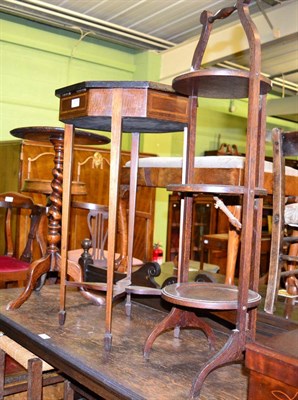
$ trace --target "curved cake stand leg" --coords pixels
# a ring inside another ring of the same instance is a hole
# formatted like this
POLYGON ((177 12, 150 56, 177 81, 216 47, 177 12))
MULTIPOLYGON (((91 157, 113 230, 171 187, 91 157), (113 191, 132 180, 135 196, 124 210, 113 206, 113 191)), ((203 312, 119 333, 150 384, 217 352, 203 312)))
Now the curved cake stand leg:
POLYGON ((19 308, 30 296, 34 290, 38 281, 43 274, 45 274, 50 270, 52 254, 49 253, 40 259, 32 263, 30 267, 28 279, 24 290, 17 299, 14 300, 9 303, 6 308, 7 310, 11 310, 19 308))
POLYGON ((215 336, 213 331, 211 327, 193 312, 188 311, 173 307, 171 311, 153 330, 148 337, 145 343, 144 350, 143 354, 145 359, 149 359, 149 354, 153 344, 155 340, 160 334, 169 329, 173 329, 187 327, 198 328, 202 330, 206 336, 208 340, 211 350, 215 349, 214 348, 215 342, 215 336))
POLYGON ((240 340, 240 336, 239 331, 233 331, 228 340, 221 350, 215 354, 212 358, 207 361, 200 370, 196 378, 193 382, 189 397, 190 399, 194 399, 198 397, 204 381, 209 373, 213 370, 221 366, 230 362, 240 360, 243 358, 243 354, 244 346, 241 346, 240 340))

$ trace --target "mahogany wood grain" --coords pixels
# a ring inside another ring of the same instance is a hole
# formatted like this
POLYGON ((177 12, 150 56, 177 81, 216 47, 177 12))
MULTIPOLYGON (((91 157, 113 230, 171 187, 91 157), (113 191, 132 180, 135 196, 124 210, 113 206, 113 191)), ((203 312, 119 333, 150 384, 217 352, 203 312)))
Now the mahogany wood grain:
MULTIPOLYGON (((73 126, 107 131, 111 131, 111 170, 109 184, 109 212, 108 237, 107 277, 105 348, 111 350, 112 336, 111 330, 112 316, 112 307, 114 292, 118 295, 120 286, 114 288, 113 278, 115 266, 116 213, 119 199, 120 157, 122 136, 123 132, 133 133, 133 137, 141 133, 155 133, 176 132, 183 131, 188 121, 188 101, 186 96, 176 94, 170 86, 152 82, 140 81, 93 81, 84 82, 56 90, 56 94, 60 99, 60 121, 73 126)), ((128 232, 134 232, 135 212, 135 199, 131 198, 136 196, 136 182, 130 182, 130 204, 134 206, 129 208, 128 227, 128 232)), ((133 161, 131 168, 131 177, 135 176, 138 165, 138 146, 134 143, 131 150, 131 157, 133 161)), ((127 279, 122 282, 122 290, 125 291, 125 286, 131 285, 131 265, 128 265, 127 279)), ((132 244, 133 238, 128 237, 128 260, 131 264, 132 244)))
POLYGON ((265 400, 273 398, 295 399, 298 395, 298 329, 283 333, 267 340, 265 344, 258 343, 248 344, 246 348, 246 365, 250 372, 248 396, 248 400, 265 400))
MULTIPOLYGON (((36 203, 46 205, 47 200, 45 194, 44 185, 46 185, 47 191, 51 191, 50 183, 52 179, 54 153, 52 145, 46 142, 39 142, 24 140, 20 141, 16 140, 12 142, 0 142, 0 159, 13 167, 8 170, 14 174, 9 182, 5 179, 0 181, 5 192, 14 187, 16 191, 22 190, 24 194, 30 196, 36 203), (37 157, 43 153, 52 153, 52 155, 42 157, 31 163, 30 177, 42 186, 40 192, 32 191, 26 193, 26 180, 28 176, 28 159, 37 157)), ((96 146, 82 146, 75 143, 73 155, 73 184, 78 185, 78 165, 90 157, 89 161, 80 168, 80 181, 84 186, 85 194, 76 192, 73 198, 78 201, 108 205, 109 192, 106 188, 109 180, 110 158, 110 151, 96 146), (97 153, 102 160, 100 167, 92 166, 92 159, 97 153)), ((137 190, 136 208, 137 212, 134 239, 134 256, 145 261, 150 260, 152 251, 155 201, 155 189, 143 187, 137 190)), ((86 223, 87 211, 71 207, 70 217, 69 249, 75 249, 80 248, 82 239, 88 236, 89 232, 86 223)), ((19 227, 27 225, 27 217, 21 212, 17 225, 18 246, 20 250, 24 245, 24 231, 19 227)), ((129 152, 121 151, 121 167, 131 158, 129 152)), ((117 232, 117 252, 121 253, 121 232, 117 232)), ((127 207, 126 200, 128 192, 124 185, 121 196, 125 200, 122 206, 127 207)), ((42 229, 45 239, 47 235, 47 225, 46 220, 42 229)), ((4 249, 3 239, 0 235, 0 248, 4 249)), ((33 253, 38 257, 39 253, 36 248, 33 253)), ((141 153, 140 157, 151 155, 149 154, 141 153)))
MULTIPOLYGON (((5 311, 5 305, 19 293, 16 289, 0 291, 0 319, 1 329, 10 337, 55 367, 63 371, 63 375, 77 386, 85 388, 87 393, 91 392, 95 398, 141 400, 179 400, 188 398, 189 387, 198 368, 210 355, 210 348, 202 332, 192 329, 183 331, 179 340, 170 332, 164 335, 156 346, 156 350, 151 353, 151 359, 147 362, 141 355, 146 336, 167 313, 157 310, 132 302, 132 319, 126 317, 124 302, 118 302, 114 305, 113 316, 113 344, 112 351, 107 353, 104 349, 103 340, 105 329, 105 307, 97 307, 88 302, 75 290, 68 288, 67 301, 70 306, 67 311, 67 317, 64 326, 58 326, 57 315, 59 308, 59 288, 55 285, 46 285, 40 293, 34 293, 21 309, 13 312, 5 311), (44 340, 38 335, 45 332, 50 338, 44 340)), ((232 365, 223 370, 218 370, 211 374, 202 390, 201 397, 210 400, 230 400, 232 395, 237 400, 245 400, 247 389, 247 376, 240 365, 232 365)), ((218 346, 224 343, 226 336, 224 331, 215 329, 216 342, 218 346)))
MULTIPOLYGON (((12 135, 18 138, 29 139, 34 139, 35 135, 40 140, 52 143, 55 152, 52 184, 52 192, 49 197, 51 202, 48 211, 48 218, 47 251, 40 259, 31 264, 29 270, 25 288, 18 298, 11 302, 8 306, 9 309, 15 309, 20 307, 30 296, 33 290, 43 285, 48 272, 66 270, 66 260, 68 244, 69 210, 71 179, 72 159, 72 149, 76 134, 71 127, 66 127, 65 129, 53 127, 44 127, 36 126, 32 127, 18 128, 11 131, 12 135), (63 225, 64 225, 62 242, 61 239, 61 211, 62 201, 64 205, 63 225), (60 240, 61 242, 62 262, 58 258, 60 240), (63 182, 63 171, 65 170, 66 179, 63 182), (64 186, 66 196, 62 196, 64 186), (63 151, 68 148, 70 151, 63 151), (66 146, 64 149, 64 141, 66 146)), ((76 140, 85 144, 105 144, 109 142, 109 139, 101 135, 97 135, 82 131, 78 131, 76 140)), ((63 281, 62 272, 59 277, 63 281)), ((60 316, 60 320, 64 318, 60 316)))
MULTIPOLYGON (((243 186, 244 170, 239 168, 195 168, 194 173, 194 182, 198 184, 219 185, 225 182, 225 185, 243 186)), ((182 180, 182 168, 169 168, 165 167, 159 168, 158 167, 154 168, 145 167, 143 168, 139 168, 138 173, 138 186, 159 187, 166 187, 173 184, 181 184, 182 180)), ((285 188, 287 195, 296 195, 298 182, 297 177, 288 175, 285 178, 285 188)), ((273 178, 272 173, 265 172, 264 177, 264 184, 263 188, 267 191, 268 195, 273 193, 273 178)), ((121 175, 122 183, 126 185, 129 180, 129 168, 123 167, 121 175)))

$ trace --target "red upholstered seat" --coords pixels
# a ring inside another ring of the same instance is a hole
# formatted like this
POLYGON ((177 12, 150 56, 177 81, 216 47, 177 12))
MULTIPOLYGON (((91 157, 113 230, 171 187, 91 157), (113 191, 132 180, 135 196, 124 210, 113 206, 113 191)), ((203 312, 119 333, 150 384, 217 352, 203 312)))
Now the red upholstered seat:
POLYGON ((31 198, 16 192, 7 192, 0 194, 0 208, 4 208, 3 219, 2 219, 4 227, 5 251, 3 255, 0 255, 0 288, 5 288, 12 285, 21 287, 25 284, 33 257, 32 253, 34 241, 38 244, 34 248, 39 250, 38 257, 44 255, 46 250, 46 244, 41 234, 39 234, 39 225, 43 215, 45 217, 45 207, 35 204, 31 198), (18 219, 22 217, 22 226, 18 227, 18 219), (21 243, 24 243, 24 248, 19 248, 21 243), (14 240, 18 237, 18 241, 14 240))
POLYGON ((16 272, 21 271, 28 270, 30 263, 20 260, 17 259, 13 257, 5 256, 0 256, 0 273, 3 272, 7 273, 10 272, 16 272))

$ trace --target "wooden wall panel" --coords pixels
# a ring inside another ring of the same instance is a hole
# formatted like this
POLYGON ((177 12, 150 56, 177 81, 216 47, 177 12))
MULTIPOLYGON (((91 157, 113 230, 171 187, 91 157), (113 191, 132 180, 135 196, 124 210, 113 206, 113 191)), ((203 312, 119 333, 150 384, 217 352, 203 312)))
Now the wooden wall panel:
MULTIPOLYGON (((52 180, 53 159, 54 155, 52 144, 24 141, 14 141, 12 145, 7 145, 7 142, 0 142, 0 159, 13 159, 14 168, 12 173, 12 168, 2 169, 5 178, 2 182, 1 191, 17 190, 21 191, 25 181, 28 177, 36 179, 52 180), (35 161, 31 163, 30 173, 28 170, 28 158, 33 159, 43 153, 53 153, 53 156, 46 154, 35 161)), ((73 158, 73 180, 78 180, 78 173, 79 163, 87 162, 80 167, 80 181, 86 183, 87 195, 72 196, 73 200, 91 202, 108 205, 110 157, 109 150, 91 146, 75 146, 73 158), (103 160, 97 168, 94 164, 92 157, 95 155, 103 160)), ((134 256, 145 261, 150 260, 153 240, 154 211, 155 199, 155 189, 151 188, 139 188, 137 195, 137 212, 135 236, 134 256)), ((81 248, 80 243, 84 238, 89 236, 86 217, 88 213, 84 210, 71 208, 69 236, 69 249, 81 248)), ((47 196, 43 194, 31 193, 23 193, 29 195, 36 201, 41 204, 46 204, 47 200, 47 196)), ((121 156, 121 166, 130 159, 130 152, 123 152, 121 156)), ((19 233, 20 248, 22 248, 24 242, 23 237, 23 230, 20 228, 19 233)), ((117 239, 117 249, 120 250, 120 241, 117 239)), ((24 221, 20 220, 20 226, 24 225, 24 221)), ((46 235, 46 226, 44 226, 43 231, 46 235)))

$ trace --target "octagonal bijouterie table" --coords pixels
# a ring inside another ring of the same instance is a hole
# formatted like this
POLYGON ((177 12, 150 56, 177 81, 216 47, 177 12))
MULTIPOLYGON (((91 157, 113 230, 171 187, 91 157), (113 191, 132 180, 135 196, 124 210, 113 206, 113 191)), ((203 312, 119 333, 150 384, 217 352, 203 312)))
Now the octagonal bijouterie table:
MULTIPOLYGON (((86 287, 99 290, 106 291, 106 323, 104 343, 107 350, 111 349, 112 335, 112 308, 113 298, 124 292, 131 282, 132 259, 136 196, 138 160, 139 156, 139 143, 140 133, 154 133, 181 132, 186 128, 188 121, 188 100, 187 96, 176 94, 170 86, 147 81, 86 81, 56 90, 56 94, 60 99, 60 110, 59 119, 66 124, 65 130, 72 136, 73 128, 93 129, 111 132, 111 139, 109 197, 108 244, 107 269, 107 283, 98 283, 93 285, 86 283, 86 287), (115 254, 117 205, 118 201, 121 143, 123 131, 132 134, 131 151, 130 186, 128 230, 128 266, 127 277, 113 285, 115 254)), ((62 323, 65 316, 65 303, 66 271, 61 271, 60 322, 62 323)), ((69 140, 68 147, 65 152, 72 154, 72 141, 69 140)), ((71 181, 71 176, 63 176, 66 180, 71 181)))

